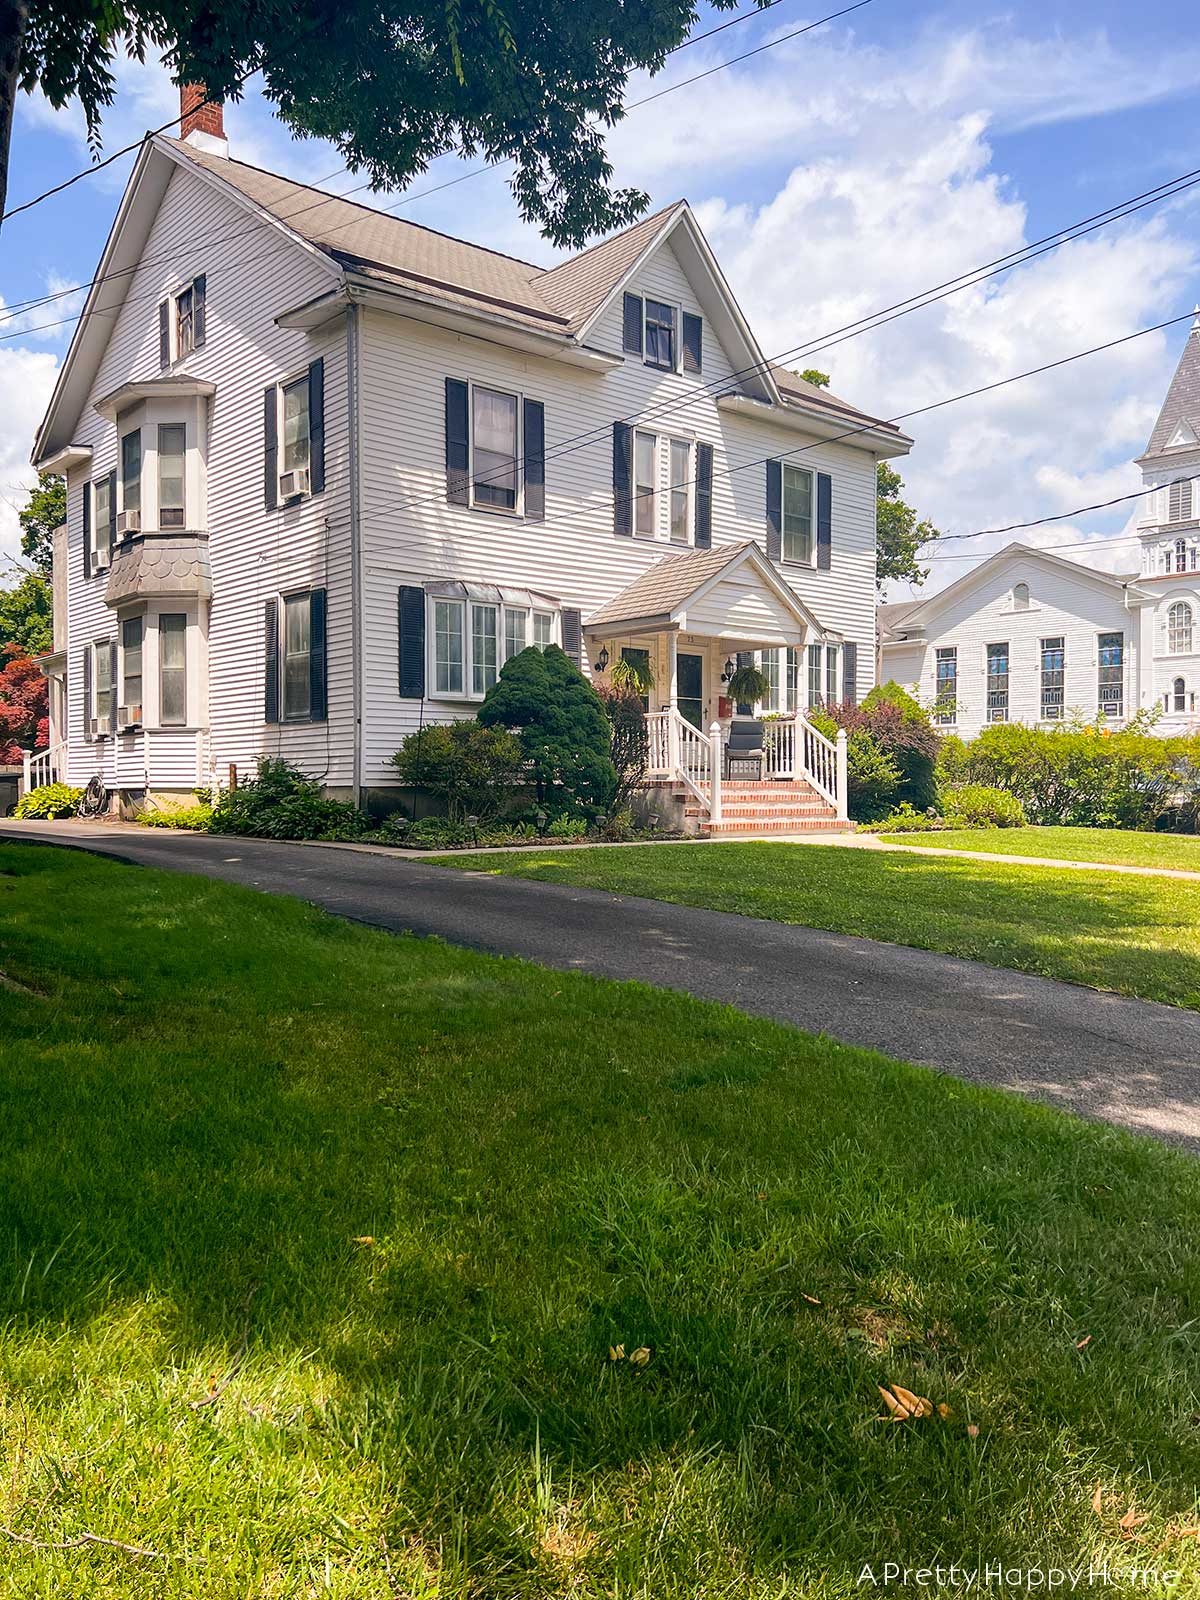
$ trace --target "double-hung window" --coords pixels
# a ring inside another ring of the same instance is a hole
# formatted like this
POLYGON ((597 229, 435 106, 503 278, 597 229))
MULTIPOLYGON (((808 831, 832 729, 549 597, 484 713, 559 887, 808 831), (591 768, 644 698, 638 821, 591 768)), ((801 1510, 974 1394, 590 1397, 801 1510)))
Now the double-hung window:
POLYGON ((986 703, 987 721, 992 722, 1006 722, 1009 715, 1009 643, 991 643, 986 646, 986 666, 987 674, 986 703))
POLYGON ((936 648, 936 688, 935 711, 937 723, 944 726, 952 726, 956 723, 957 705, 957 646, 936 648))
POLYGON ((820 644, 809 644, 808 649, 808 678, 807 703, 810 708, 820 707, 822 701, 821 687, 822 681, 822 648, 820 644))
POLYGON ((497 629, 498 608, 491 604, 472 602, 470 607, 471 617, 471 697, 482 699, 496 681, 499 672, 497 629))
POLYGON ((187 721, 187 692, 186 657, 187 615, 182 613, 159 614, 158 625, 159 668, 159 723, 163 726, 185 726, 187 721))
POLYGON ((92 713, 97 723, 97 730, 102 734, 114 732, 108 721, 111 717, 116 667, 116 646, 114 641, 106 640, 93 644, 93 702, 92 713))
POLYGON ((785 463, 782 468, 781 549, 783 561, 811 565, 813 546, 813 476, 812 471, 785 463))
POLYGON ((518 487, 518 403, 516 395, 472 386, 471 443, 473 502, 478 505, 512 511, 517 509, 518 487))
POLYGON ((555 617, 554 613, 534 611, 533 620, 534 645, 542 651, 555 642, 555 617))
POLYGON ((141 617, 126 617, 121 626, 121 705, 118 716, 124 726, 142 721, 142 641, 143 623, 141 617))
POLYGON ((284 720, 308 720, 311 714, 311 658, 312 646, 311 617, 311 593, 284 596, 283 605, 282 715, 284 720))
POLYGON ((674 370, 676 363, 676 307, 646 298, 645 304, 645 357, 647 364, 668 370, 674 370))
POLYGON ((838 657, 839 653, 837 645, 827 645, 826 650, 826 704, 831 706, 837 703, 838 696, 838 657))
POLYGON ((135 430, 124 435, 121 442, 122 527, 126 531, 134 531, 140 527, 142 455, 141 430, 135 430))
POLYGON ((285 498, 294 498, 309 491, 310 483, 311 455, 310 374, 306 373, 301 377, 281 387, 282 454, 280 493, 285 498))
POLYGON ((184 424, 161 424, 157 432, 158 462, 158 525, 161 530, 186 527, 185 486, 185 451, 186 433, 184 424))
POLYGON ((1041 719, 1047 721, 1061 721, 1064 715, 1065 701, 1065 636, 1053 636, 1041 639, 1041 678, 1040 711, 1041 719))
POLYGON ((190 284, 175 297, 176 319, 176 359, 180 359, 193 351, 195 347, 195 295, 194 286, 190 284))
POLYGON ((504 663, 527 648, 529 613, 523 609, 506 607, 504 613, 504 644, 503 657, 504 663))
POLYGON ((691 445, 688 441, 671 439, 669 453, 670 466, 669 495, 670 539, 674 543, 687 544, 690 539, 690 518, 692 463, 691 445))
POLYGON ((115 510, 116 474, 112 473, 94 482, 93 535, 94 567, 98 570, 110 566, 112 553, 111 532, 115 510))
POLYGON ((1180 539, 1175 542, 1174 550, 1175 554, 1175 569, 1177 573, 1185 573, 1188 569, 1188 553, 1186 540, 1180 539))
POLYGON ((440 600, 434 601, 434 671, 435 693, 449 697, 463 697, 465 690, 464 663, 464 635, 463 602, 440 600))
POLYGON ((635 518, 634 522, 635 534, 654 538, 656 530, 657 435, 637 430, 635 434, 634 462, 635 468, 635 518))
POLYGON ((781 653, 779 649, 771 649, 760 652, 760 669, 768 681, 769 687, 761 702, 761 711, 766 712, 778 712, 782 709, 781 694, 781 653))
POLYGON ((1098 700, 1100 713, 1107 718, 1120 718, 1123 714, 1124 645, 1123 632, 1102 633, 1098 637, 1098 700))
POLYGON ((800 703, 800 650, 788 646, 785 652, 786 709, 789 713, 798 710, 800 703))

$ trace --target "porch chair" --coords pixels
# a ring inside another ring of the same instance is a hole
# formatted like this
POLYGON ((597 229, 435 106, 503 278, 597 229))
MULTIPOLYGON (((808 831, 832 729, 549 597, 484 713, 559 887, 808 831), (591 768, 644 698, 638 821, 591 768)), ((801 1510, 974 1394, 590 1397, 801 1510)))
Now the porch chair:
POLYGON ((754 777, 761 781, 764 775, 765 759, 764 724, 760 719, 732 723, 725 748, 724 776, 730 779, 740 774, 743 767, 750 767, 754 777))

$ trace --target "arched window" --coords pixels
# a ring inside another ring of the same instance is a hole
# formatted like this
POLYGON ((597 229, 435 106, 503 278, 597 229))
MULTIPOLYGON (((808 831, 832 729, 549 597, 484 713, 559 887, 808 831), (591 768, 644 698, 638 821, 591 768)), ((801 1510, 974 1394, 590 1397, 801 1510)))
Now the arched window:
POLYGON ((1192 651, 1193 625, 1193 615, 1191 606, 1187 602, 1179 601, 1171 605, 1168 614, 1168 650, 1172 653, 1186 653, 1192 651))
POLYGON ((1170 574, 1172 570, 1172 554, 1170 546, 1163 549, 1162 555, 1163 569, 1165 574, 1170 574))
POLYGON ((1177 539, 1175 543, 1175 571, 1181 573, 1188 571, 1187 560, 1187 545, 1185 539, 1177 539))
POLYGON ((1186 687, 1185 680, 1181 677, 1176 677, 1173 682, 1172 692, 1173 708, 1176 712, 1182 712, 1186 710, 1186 687))
POLYGON ((1014 610, 1028 610, 1030 602, 1030 592, 1029 585, 1024 582, 1018 582, 1014 587, 1012 593, 1014 610))

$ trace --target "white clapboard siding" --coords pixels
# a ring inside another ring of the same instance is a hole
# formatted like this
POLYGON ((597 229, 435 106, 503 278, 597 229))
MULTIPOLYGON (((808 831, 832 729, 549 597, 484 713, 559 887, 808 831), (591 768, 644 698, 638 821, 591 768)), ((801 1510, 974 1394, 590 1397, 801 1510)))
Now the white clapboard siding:
MULTIPOLYGON (((344 321, 316 335, 277 327, 275 317, 327 288, 330 274, 310 254, 269 228, 249 224, 246 212, 192 172, 178 169, 172 176, 73 438, 95 452, 90 475, 99 478, 117 465, 117 429, 96 415, 93 403, 125 382, 159 377, 157 301, 203 272, 207 278, 207 342, 172 370, 215 382, 207 463, 207 514, 214 593, 209 632, 208 698, 211 760, 223 773, 232 761, 245 773, 262 753, 285 755, 336 787, 352 783, 353 740, 346 336, 344 321), (263 721, 263 601, 270 595, 318 585, 328 588, 329 721, 269 727, 263 721), (326 490, 295 508, 266 512, 263 491, 263 392, 266 385, 300 372, 317 356, 324 357, 326 490)), ((115 637, 115 614, 104 605, 105 575, 85 583, 82 572, 82 486, 88 472, 71 472, 68 496, 69 558, 69 770, 72 783, 100 773, 111 785, 117 776, 114 742, 83 742, 83 648, 88 641, 115 637)), ((164 788, 172 771, 186 788, 195 782, 195 728, 179 740, 176 756, 161 779, 152 756, 151 782, 164 788)))
MULTIPOLYGON (((778 425, 721 412, 704 386, 731 374, 732 364, 705 319, 703 376, 658 372, 632 356, 610 373, 600 374, 508 350, 497 344, 369 309, 361 318, 362 531, 364 558, 364 782, 387 782, 387 760, 420 717, 443 720, 471 709, 462 704, 400 700, 397 663, 397 593, 399 586, 449 578, 547 591, 586 615, 675 548, 670 543, 617 536, 613 533, 612 424, 661 403, 687 402, 648 426, 663 434, 714 445, 713 546, 754 538, 766 547, 765 467, 758 463, 730 476, 730 469, 795 450, 809 441, 778 425), (448 376, 516 392, 545 404, 547 517, 543 523, 445 503, 444 384, 448 376), (555 453, 569 439, 570 453, 555 453)), ((815 444, 792 458, 833 479, 832 567, 828 572, 787 569, 787 578, 822 623, 858 644, 858 693, 872 686, 874 666, 875 460, 871 452, 842 444, 815 444)), ((703 309, 669 244, 663 244, 628 287, 702 315, 703 309)), ((588 342, 593 347, 620 356, 622 305, 619 294, 588 342)))

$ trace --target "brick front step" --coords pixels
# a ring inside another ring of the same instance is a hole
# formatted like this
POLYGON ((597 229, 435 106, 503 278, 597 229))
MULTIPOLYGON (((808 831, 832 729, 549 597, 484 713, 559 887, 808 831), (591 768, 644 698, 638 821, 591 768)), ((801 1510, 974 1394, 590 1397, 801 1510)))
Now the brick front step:
POLYGON ((841 821, 834 816, 825 816, 800 819, 756 821, 737 819, 716 823, 700 822, 699 837, 723 838, 736 836, 755 837, 775 835, 785 835, 813 832, 838 832, 849 831, 849 824, 841 821))
MULTIPOLYGON (((776 819, 783 820, 793 817, 800 819, 817 816, 835 816, 834 809, 821 802, 805 803, 795 801, 770 805, 761 805, 746 803, 722 804, 722 818, 776 819)), ((698 806, 685 807, 685 816, 692 818, 706 818, 708 813, 698 806)))

